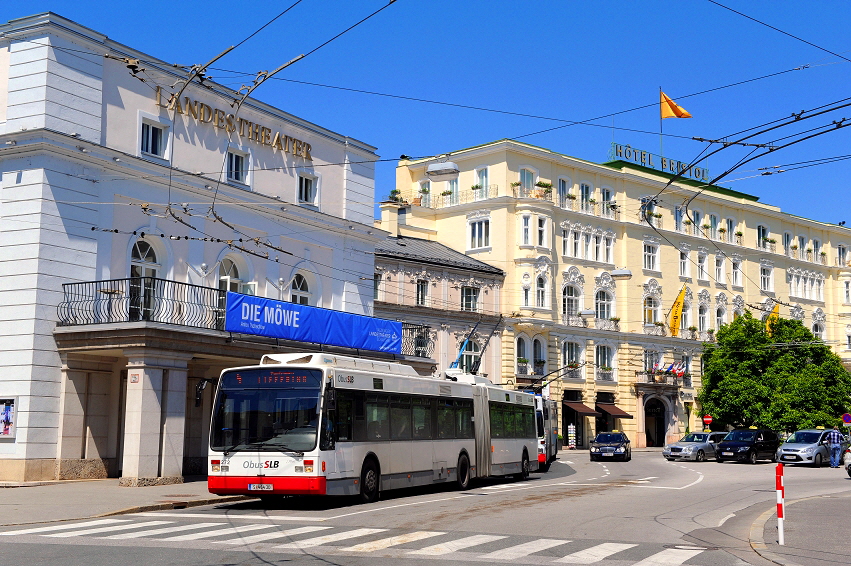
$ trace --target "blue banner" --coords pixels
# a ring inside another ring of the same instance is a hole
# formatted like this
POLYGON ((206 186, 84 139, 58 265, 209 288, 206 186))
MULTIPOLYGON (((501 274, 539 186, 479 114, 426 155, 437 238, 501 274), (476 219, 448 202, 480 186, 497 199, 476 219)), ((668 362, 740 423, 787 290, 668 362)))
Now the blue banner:
POLYGON ((401 354, 402 344, 402 323, 292 303, 228 292, 225 327, 227 331, 284 339, 401 354))

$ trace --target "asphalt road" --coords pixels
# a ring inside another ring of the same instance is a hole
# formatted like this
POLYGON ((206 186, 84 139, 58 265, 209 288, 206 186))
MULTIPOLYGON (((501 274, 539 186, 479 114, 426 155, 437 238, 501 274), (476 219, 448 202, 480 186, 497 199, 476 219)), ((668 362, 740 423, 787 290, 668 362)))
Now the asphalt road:
MULTIPOLYGON (((331 498, 287 498, 270 505, 255 500, 213 507, 145 513, 0 531, 3 558, 8 563, 64 564, 305 564, 374 565, 454 563, 578 564, 664 566, 683 564, 704 565, 771 564, 752 551, 748 539, 752 523, 775 503, 774 464, 672 463, 653 452, 635 453, 631 462, 590 462, 587 452, 565 453, 547 474, 533 474, 529 481, 487 480, 462 493, 445 486, 389 493, 375 504, 359 505, 350 500, 331 498)), ((851 489, 843 470, 786 467, 787 499, 847 492, 851 489)), ((787 516, 787 529, 795 527, 795 521, 823 520, 821 516, 799 517, 787 516)))

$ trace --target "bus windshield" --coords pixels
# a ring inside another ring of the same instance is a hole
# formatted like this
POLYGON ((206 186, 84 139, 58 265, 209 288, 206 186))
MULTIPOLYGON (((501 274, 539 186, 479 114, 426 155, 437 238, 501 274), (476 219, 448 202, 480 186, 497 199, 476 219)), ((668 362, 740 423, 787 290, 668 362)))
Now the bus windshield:
POLYGON ((312 369, 250 369, 225 372, 222 376, 217 398, 214 404, 211 432, 211 449, 229 452, 249 450, 262 451, 305 452, 316 447, 319 404, 323 372, 312 369))

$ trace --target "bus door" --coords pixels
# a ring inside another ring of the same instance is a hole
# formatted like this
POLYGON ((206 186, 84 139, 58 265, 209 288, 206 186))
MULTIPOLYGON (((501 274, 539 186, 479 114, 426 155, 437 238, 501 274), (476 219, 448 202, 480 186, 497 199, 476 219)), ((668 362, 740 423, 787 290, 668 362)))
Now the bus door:
POLYGON ((486 387, 478 386, 474 386, 472 391, 473 395, 474 426, 475 442, 476 447, 475 452, 475 460, 470 464, 476 466, 476 477, 489 477, 491 474, 491 437, 489 407, 488 392, 486 387))
POLYGON ((322 454, 327 463, 327 470, 326 475, 331 479, 350 476, 354 470, 353 453, 353 426, 354 396, 349 392, 343 389, 335 389, 326 391, 326 398, 327 406, 333 406, 334 410, 328 410, 329 422, 333 422, 333 432, 332 437, 334 441, 333 450, 322 454), (331 392, 335 393, 333 402, 328 402, 328 396, 331 392))

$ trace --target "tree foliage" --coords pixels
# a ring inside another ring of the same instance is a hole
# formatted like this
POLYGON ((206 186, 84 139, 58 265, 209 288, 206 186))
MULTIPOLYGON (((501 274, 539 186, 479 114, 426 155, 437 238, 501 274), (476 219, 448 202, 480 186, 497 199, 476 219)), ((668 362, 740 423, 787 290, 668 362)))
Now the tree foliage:
POLYGON ((766 323, 746 312, 731 323, 722 326, 717 333, 717 343, 706 345, 703 356, 704 365, 701 391, 697 397, 704 413, 711 415, 719 425, 756 426, 788 431, 819 426, 831 427, 841 423, 840 416, 851 408, 851 376, 828 346, 817 343, 812 333, 797 320, 777 319, 771 322, 770 332, 766 332, 766 323))

